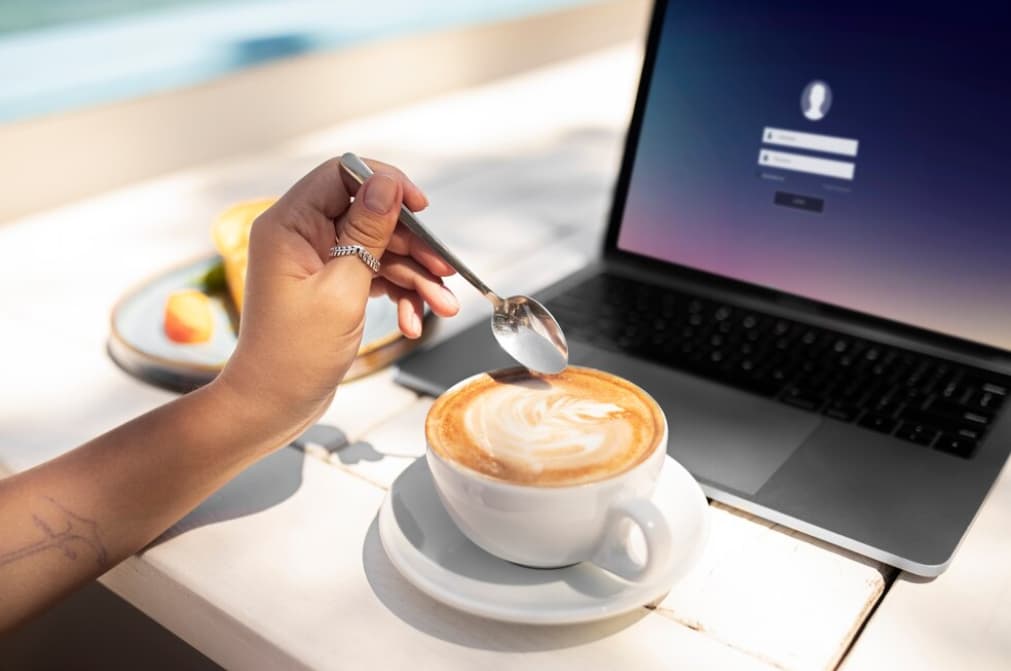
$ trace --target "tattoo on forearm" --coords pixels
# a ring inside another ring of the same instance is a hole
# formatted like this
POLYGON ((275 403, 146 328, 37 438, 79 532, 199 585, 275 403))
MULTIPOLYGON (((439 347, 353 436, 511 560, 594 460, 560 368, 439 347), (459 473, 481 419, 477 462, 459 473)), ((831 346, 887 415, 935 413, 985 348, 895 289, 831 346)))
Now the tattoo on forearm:
POLYGON ((87 559, 93 558, 100 568, 105 568, 108 563, 108 554, 100 538, 96 521, 75 514, 51 497, 40 497, 46 502, 47 514, 37 510, 32 512, 32 519, 41 536, 37 541, 20 548, 8 551, 0 547, 0 567, 52 549, 59 550, 67 559, 76 560, 80 557, 87 559))

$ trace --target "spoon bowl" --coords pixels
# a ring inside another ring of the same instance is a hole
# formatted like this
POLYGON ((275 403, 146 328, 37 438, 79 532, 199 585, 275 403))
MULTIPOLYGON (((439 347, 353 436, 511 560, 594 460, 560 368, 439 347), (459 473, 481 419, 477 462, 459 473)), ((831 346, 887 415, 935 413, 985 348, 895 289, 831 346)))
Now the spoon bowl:
POLYGON ((531 370, 549 374, 558 373, 566 368, 568 360, 568 348, 564 333, 551 313, 540 303, 532 298, 520 295, 507 298, 496 305, 491 320, 492 331, 500 346, 515 359, 531 370))

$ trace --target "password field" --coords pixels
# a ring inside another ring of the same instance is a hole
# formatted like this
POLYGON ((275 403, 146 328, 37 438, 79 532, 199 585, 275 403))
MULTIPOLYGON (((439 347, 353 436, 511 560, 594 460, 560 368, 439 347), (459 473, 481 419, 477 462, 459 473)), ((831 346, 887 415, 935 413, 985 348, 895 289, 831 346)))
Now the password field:
POLYGON ((855 169, 854 163, 766 149, 761 149, 758 158, 758 164, 763 167, 793 171, 853 181, 855 169))

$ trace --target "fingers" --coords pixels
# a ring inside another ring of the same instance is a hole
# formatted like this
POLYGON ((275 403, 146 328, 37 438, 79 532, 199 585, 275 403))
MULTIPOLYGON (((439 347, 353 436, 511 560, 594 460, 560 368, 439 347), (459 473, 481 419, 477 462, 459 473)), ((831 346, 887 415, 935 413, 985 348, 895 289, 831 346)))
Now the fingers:
MULTIPOLYGON (((413 211, 419 211, 425 208, 429 203, 427 197, 415 183, 401 170, 391 165, 371 159, 362 159, 377 174, 385 174, 401 182, 404 192, 403 203, 413 211)), ((355 195, 360 187, 355 180, 343 170, 339 168, 339 158, 338 167, 344 185, 348 192, 355 195)))
POLYGON ((292 206, 308 213, 317 213, 328 219, 334 219, 346 210, 350 201, 351 192, 346 186, 340 175, 341 170, 338 159, 330 159, 315 168, 291 187, 284 197, 292 206))
MULTIPOLYGON (((333 158, 319 165, 295 184, 285 196, 286 200, 297 208, 310 213, 318 213, 329 219, 334 219, 342 215, 348 208, 351 196, 358 191, 359 185, 349 178, 341 168, 339 158, 333 158)), ((379 161, 365 160, 375 172, 389 176, 402 183, 404 203, 415 212, 428 206, 428 200, 424 193, 399 169, 379 161)))
POLYGON ((390 241, 397 224, 397 219, 403 196, 403 187, 401 182, 386 174, 376 173, 365 182, 358 191, 355 199, 344 216, 337 221, 337 238, 340 245, 362 245, 377 259, 381 257, 390 241))
POLYGON ((442 277, 454 274, 455 270, 423 241, 408 230, 402 225, 398 225, 387 248, 388 252, 404 256, 409 256, 413 258, 426 268, 429 272, 442 277))
POLYGON ((401 170, 391 165, 370 159, 362 159, 377 173, 388 174, 398 179, 402 183, 404 191, 403 201, 406 206, 413 211, 419 211, 424 209, 429 203, 428 198, 420 188, 401 170))
POLYGON ((422 335, 422 322, 424 314, 422 301, 419 295, 397 285, 382 277, 374 279, 370 294, 374 296, 387 295, 398 307, 398 326, 401 332, 408 338, 415 339, 422 335))
POLYGON ((408 338, 415 339, 419 338, 422 334, 423 305, 419 296, 409 292, 397 301, 398 309, 398 322, 402 331, 408 338))
POLYGON ((392 284, 417 294, 438 316, 449 317, 456 315, 460 308, 459 302, 450 290, 442 284, 441 279, 432 274, 411 258, 391 254, 387 254, 384 258, 381 275, 392 284))
MULTIPOLYGON (((336 224, 337 240, 338 245, 361 245, 377 259, 381 258, 397 224, 397 218, 403 195, 402 183, 389 175, 376 173, 361 186, 352 204, 336 224)), ((373 274, 371 270, 361 259, 354 256, 346 256, 329 260, 321 271, 319 280, 335 295, 364 306, 373 274)))

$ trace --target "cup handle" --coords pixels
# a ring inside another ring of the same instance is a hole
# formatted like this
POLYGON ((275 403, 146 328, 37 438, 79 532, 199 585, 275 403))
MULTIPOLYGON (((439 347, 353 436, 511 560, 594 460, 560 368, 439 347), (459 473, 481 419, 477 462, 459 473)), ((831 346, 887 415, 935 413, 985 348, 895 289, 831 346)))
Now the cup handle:
POLYGON ((598 566, 627 580, 634 582, 645 582, 653 579, 669 562, 672 550, 672 536, 670 528, 663 514, 652 502, 646 499, 630 499, 613 506, 610 512, 610 519, 600 544, 590 561, 598 566), (647 555, 644 562, 639 562, 629 555, 625 535, 621 533, 626 526, 621 523, 626 520, 630 521, 639 527, 645 540, 647 555))

